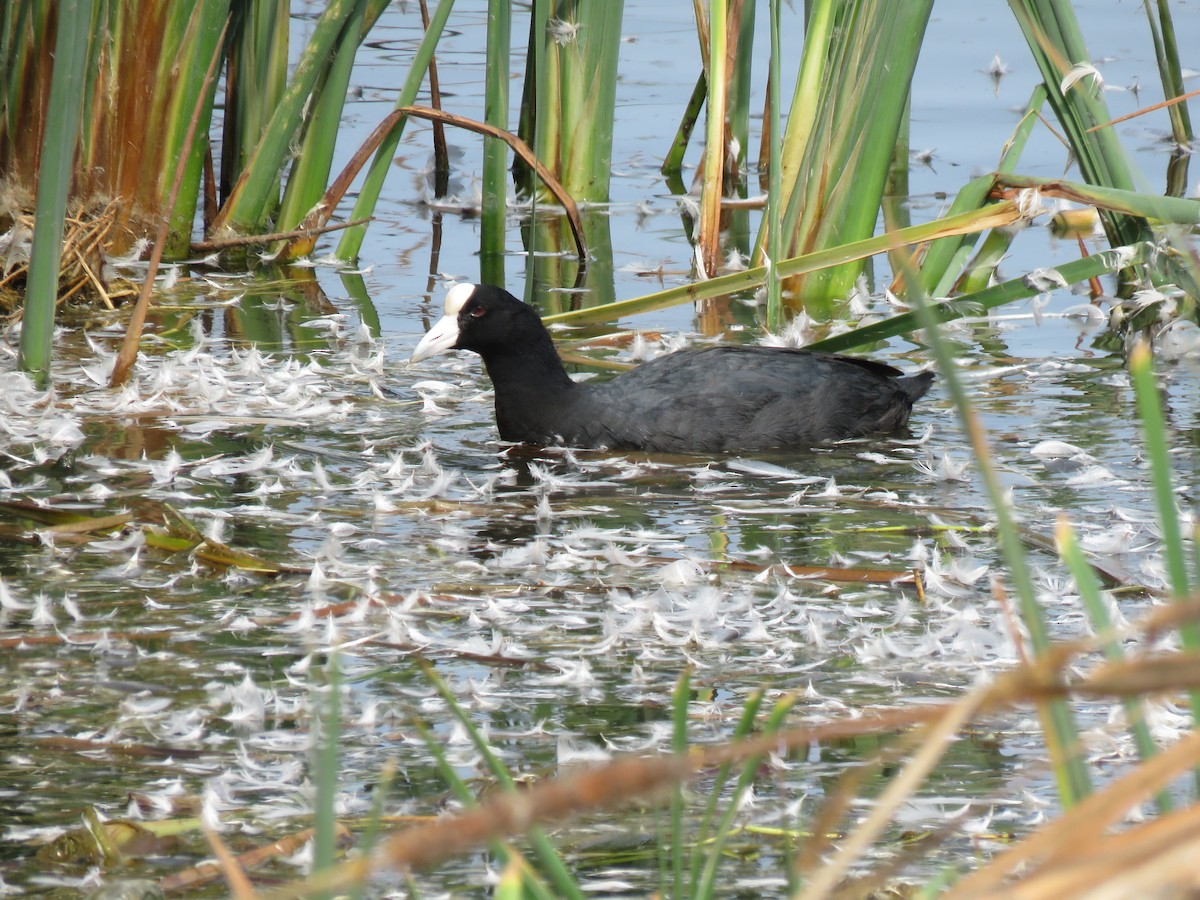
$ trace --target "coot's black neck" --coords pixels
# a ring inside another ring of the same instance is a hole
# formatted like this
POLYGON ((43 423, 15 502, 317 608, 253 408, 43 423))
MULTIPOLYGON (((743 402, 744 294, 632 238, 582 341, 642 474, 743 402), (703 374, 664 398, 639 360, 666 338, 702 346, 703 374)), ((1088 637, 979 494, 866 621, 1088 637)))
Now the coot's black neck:
POLYGON ((563 439, 566 413, 572 407, 568 398, 576 393, 579 387, 567 374, 548 334, 544 333, 535 341, 511 348, 492 348, 482 357, 495 391, 495 404, 497 423, 501 438, 506 441, 551 444, 563 439))
POLYGON ((525 385, 551 391, 571 390, 575 385, 565 370, 549 335, 544 331, 535 338, 511 347, 490 347, 481 354, 490 378, 498 391, 504 386, 525 385))

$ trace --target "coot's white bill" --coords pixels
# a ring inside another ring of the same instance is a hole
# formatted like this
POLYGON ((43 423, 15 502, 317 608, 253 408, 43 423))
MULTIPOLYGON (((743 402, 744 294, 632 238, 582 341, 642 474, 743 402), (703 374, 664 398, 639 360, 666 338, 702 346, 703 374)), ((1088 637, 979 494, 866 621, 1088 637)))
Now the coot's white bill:
POLYGON ((448 290, 444 302, 445 315, 433 326, 419 342, 409 360, 411 364, 452 349, 459 340, 460 332, 458 317, 464 306, 474 293, 476 285, 468 283, 456 284, 448 290))
POLYGON ((421 338, 410 358, 409 365, 421 360, 447 351, 453 348, 459 338, 459 326, 456 314, 446 314, 421 338))

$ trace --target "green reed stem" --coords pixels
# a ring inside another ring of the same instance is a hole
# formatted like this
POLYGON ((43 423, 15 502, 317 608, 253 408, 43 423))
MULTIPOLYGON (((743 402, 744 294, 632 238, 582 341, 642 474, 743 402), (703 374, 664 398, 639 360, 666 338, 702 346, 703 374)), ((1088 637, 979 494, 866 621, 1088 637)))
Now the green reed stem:
POLYGON ((736 20, 729 24, 737 29, 733 63, 730 78, 726 119, 730 136, 735 145, 730 151, 734 157, 726 163, 726 171, 731 171, 734 165, 744 179, 749 140, 750 100, 753 89, 753 38, 757 3, 753 0, 739 0, 730 8, 736 20))
MULTIPOLYGON (((1122 646, 1113 634, 1112 622, 1094 572, 1085 557, 1071 524, 1062 516, 1056 526, 1056 539, 1061 557, 1071 572, 1094 631, 1102 639, 1105 658, 1115 663, 1126 658, 1122 646)), ((1128 696, 1122 701, 1128 723, 1140 758, 1145 761, 1156 753, 1157 749, 1145 720, 1143 705, 1140 699, 1128 696)), ((1157 796, 1159 812, 1165 814, 1173 808, 1169 793, 1163 790, 1157 796)))
MULTIPOLYGON (((708 900, 714 896, 718 866, 721 861, 725 845, 732 830, 734 821, 739 812, 739 802, 751 785, 757 775, 763 756, 755 756, 748 759, 742 764, 740 774, 731 796, 727 802, 725 814, 718 826, 715 838, 711 846, 706 847, 706 862, 698 883, 694 878, 692 896, 698 900, 708 900)), ((763 735, 773 734, 779 730, 795 702, 795 696, 784 697, 775 707, 762 728, 763 735)), ((734 736, 733 740, 739 740, 743 735, 739 734, 734 736)))
MULTIPOLYGON (((545 39, 549 27, 551 0, 532 0, 526 74, 523 86, 519 126, 519 134, 543 163, 557 158, 553 148, 557 145, 558 116, 548 111, 557 108, 558 73, 559 63, 556 55, 552 55, 545 39)), ((544 281, 539 259, 552 258, 542 252, 553 243, 538 220, 538 207, 540 200, 540 183, 529 166, 522 164, 514 167, 514 179, 518 192, 528 196, 530 203, 529 221, 534 225, 524 230, 523 239, 527 257, 524 300, 533 305, 538 285, 544 281)), ((556 286, 563 282, 546 280, 556 286)))
MULTIPOLYGON (((1143 437, 1152 477, 1152 485, 1163 543, 1169 585, 1174 596, 1179 599, 1186 598, 1190 591, 1190 583, 1179 515, 1172 481, 1166 425, 1162 410, 1158 387, 1154 377, 1150 347, 1145 341, 1139 341, 1130 353, 1129 365, 1143 427, 1143 437)), ((1196 649, 1199 643, 1188 643, 1188 649, 1196 649)))
MULTIPOLYGON (((348 219, 352 220, 366 219, 372 216, 388 173, 393 168, 393 159, 407 119, 401 119, 391 131, 376 151, 360 189, 358 198, 348 219)), ((396 102, 395 108, 413 105, 443 30, 454 4, 454 0, 441 0, 431 18, 430 23, 410 65, 409 71, 396 102)), ((336 252, 337 257, 346 260, 357 259, 365 238, 366 224, 345 229, 336 252)))
MULTIPOLYGON (((1042 287, 1022 276, 988 288, 930 306, 930 312, 940 322, 980 315, 988 310, 1035 296, 1042 292, 1042 287)), ((895 336, 909 334, 920 325, 918 314, 912 311, 813 342, 807 347, 825 352, 839 352, 875 343, 895 336)), ((1136 248, 1117 248, 1065 263, 1054 270, 1067 284, 1075 284, 1100 275, 1111 273, 1141 260, 1151 245, 1143 244, 1136 248)))
MULTIPOLYGON (((364 857, 369 857, 375 848, 381 829, 381 822, 390 789, 394 779, 397 766, 395 759, 390 759, 385 762, 372 793, 372 799, 366 825, 357 843, 357 851, 364 857)), ((351 900, 361 900, 365 895, 364 885, 358 885, 349 891, 351 900)))
POLYGON ((231 194, 217 217, 214 228, 219 229, 224 226, 252 233, 260 230, 265 224, 274 186, 290 151, 291 144, 303 125, 303 112, 321 76, 327 69, 327 60, 346 24, 358 5, 358 0, 332 0, 315 24, 309 43, 301 55, 291 80, 231 194))
MULTIPOLYGON (((955 357, 941 333, 938 322, 912 270, 903 273, 912 288, 909 295, 936 361, 939 379, 951 396, 969 441, 996 520, 999 544, 1018 603, 1018 610, 1035 657, 1044 657, 1051 649, 1047 623, 1033 585, 1030 567, 1025 557, 1021 536, 1013 515, 1008 494, 1003 485, 982 423, 959 377, 955 357)), ((1050 757, 1064 808, 1072 806, 1091 792, 1091 782, 1072 710, 1065 700, 1056 697, 1038 705, 1050 757)))
POLYGON ((770 33, 771 45, 769 65, 769 122, 767 126, 770 139, 769 148, 769 179, 767 209, 767 257, 769 261, 767 283, 767 330, 777 332, 783 325, 782 283, 775 264, 779 260, 782 249, 782 170, 781 75, 780 0, 770 0, 770 33))
POLYGON ((336 862, 337 845, 336 832, 336 800, 339 771, 339 751, 341 726, 340 709, 340 693, 342 682, 338 652, 334 650, 328 656, 325 687, 327 693, 314 729, 317 743, 314 749, 314 845, 313 872, 331 870, 336 862))
MULTIPOLYGON (((697 896, 695 887, 699 882, 705 859, 702 849, 710 836, 721 792, 732 770, 732 763, 725 763, 718 768, 700 824, 696 832, 690 860, 690 882, 693 887, 692 897, 697 896)), ((731 741, 741 740, 750 734, 766 692, 760 688, 752 693, 746 702, 739 720, 730 738, 731 741)))
MULTIPOLYGON (((1009 4, 1024 34, 1031 53, 1041 72, 1049 99, 1086 181, 1092 184, 1132 191, 1136 189, 1132 167, 1114 128, 1105 128, 1095 131, 1089 130, 1112 119, 1096 79, 1089 75, 1071 81, 1064 91, 1063 86, 1077 65, 1091 65, 1091 60, 1077 18, 1069 0, 1009 0, 1009 4)), ((1148 236, 1145 224, 1134 215, 1106 209, 1100 214, 1110 241, 1114 246, 1131 244, 1148 236)))
MULTIPOLYGON (((463 780, 448 759, 442 742, 432 734, 427 725, 414 715, 411 721, 424 743, 441 775, 449 786, 451 791, 464 808, 469 810, 476 808, 479 804, 469 785, 463 780)), ((526 886, 538 900, 552 900, 556 897, 534 871, 527 872, 526 886)), ((502 840, 489 840, 489 849, 501 865, 506 866, 512 856, 508 847, 502 840)), ((451 709, 457 706, 457 701, 450 701, 451 709)))
POLYGON ((727 63, 728 3, 724 0, 709 0, 708 44, 708 93, 699 226, 697 234, 698 257, 697 265, 704 277, 715 274, 721 260, 719 243, 724 164, 726 154, 725 129, 728 84, 727 63))
POLYGON ((624 0, 606 0, 602 3, 552 3, 565 25, 579 26, 573 38, 560 45, 555 41, 562 59, 560 71, 562 100, 560 140, 561 180, 568 193, 578 200, 604 202, 609 199, 609 191, 620 37, 624 0))
POLYGON ((1200 201, 1195 199, 1164 196, 1064 180, 1000 173, 996 178, 996 185, 1003 187, 1052 189, 1072 200, 1095 206, 1098 210, 1115 212, 1142 220, 1148 219, 1156 223, 1191 225, 1200 224, 1200 201))
MULTIPOLYGON (((1184 602, 1190 597, 1190 580, 1180 518, 1173 486, 1166 425, 1153 369, 1151 352, 1148 343, 1138 340, 1130 354, 1129 365, 1142 424, 1146 456, 1150 464, 1151 480, 1163 548, 1168 581, 1173 598, 1178 602, 1184 602)), ((1180 627, 1183 648, 1193 653, 1200 651, 1200 623, 1188 622, 1180 627)), ((1200 724, 1200 690, 1193 689, 1189 693, 1193 721, 1200 724)), ((1196 776, 1200 783, 1200 771, 1196 776)))
MULTIPOLYGON (((1155 54, 1165 99, 1172 99, 1185 93, 1183 78, 1173 20, 1168 0, 1157 0, 1153 8, 1150 0, 1143 0, 1155 49, 1155 54)), ((1174 140, 1182 147, 1190 146, 1193 135, 1187 103, 1176 103, 1168 108, 1174 140)))
POLYGON ((678 189, 673 191, 683 194, 684 190, 681 179, 682 164, 690 138, 704 106, 707 90, 707 77, 702 69, 685 109, 674 139, 661 168, 662 174, 667 177, 668 182, 678 181, 678 189))
MULTIPOLYGON (((803 161, 819 108, 821 85, 828 76, 829 60, 823 49, 831 39, 836 24, 834 17, 836 3, 817 3, 806 7, 806 18, 799 70, 785 128, 780 139, 780 162, 781 192, 779 202, 782 236, 786 238, 789 226, 785 211, 792 208, 791 197, 800 181, 803 161)), ((760 264, 766 245, 766 236, 761 228, 752 259, 755 264, 760 264)), ((768 228, 773 223, 764 220, 762 229, 768 228)))
MULTIPOLYGON (((778 274, 782 277, 803 273, 885 252, 893 247, 930 240, 959 230, 983 230, 1001 221, 1011 221, 1016 207, 1006 201, 982 210, 975 210, 931 222, 914 225, 886 234, 777 262, 778 274)), ((757 267, 675 287, 640 297, 609 304, 546 316, 545 322, 577 323, 614 320, 624 316, 664 309, 676 305, 757 288, 765 284, 768 273, 765 266, 757 267)))
MULTIPOLYGON (((507 792, 516 793, 517 787, 504 763, 499 759, 444 681, 427 662, 421 666, 424 673, 448 705, 450 712, 462 726, 498 784, 507 792)), ((527 835, 535 855, 559 896, 582 900, 584 896, 553 845, 542 828, 535 826, 528 830, 527 835)))
POLYGON ((1003 229, 995 229, 988 233, 982 244, 960 274, 956 287, 965 296, 985 290, 991 282, 1000 263, 1009 255, 1014 233, 1003 229))
MULTIPOLYGON (((484 148, 480 262, 482 283, 505 284, 504 258, 506 227, 508 176, 508 146, 500 139, 484 137, 484 148)), ((487 123, 501 129, 508 130, 511 27, 511 3, 506 0, 489 0, 486 46, 485 101, 484 118, 487 123)))
MULTIPOLYGON (((922 260, 920 274, 926 290, 932 297, 944 297, 949 295, 966 264, 979 235, 975 234, 942 239, 932 242, 922 260)), ((1040 121, 1040 111, 1046 101, 1046 89, 1039 83, 1034 89, 1018 124, 1003 149, 997 172, 1012 173, 1022 154, 1035 125, 1040 121)), ((957 194, 948 212, 951 215, 984 206, 995 183, 992 174, 971 179, 957 194)))
MULTIPOLYGON (((220 194, 222 202, 227 198, 253 152, 287 86, 289 34, 288 0, 258 0, 235 8, 231 25, 235 25, 229 49, 226 78, 226 104, 221 141, 220 174, 220 194)), ((277 187, 273 187, 268 200, 267 213, 275 214, 277 187)))
MULTIPOLYGON (((161 34, 148 35, 136 25, 124 36, 137 44, 138 39, 163 42, 157 73, 152 82, 151 113, 146 121, 122 123, 143 129, 143 138, 154 151, 143 163, 158 170, 145 177, 148 193, 140 199, 152 215, 167 215, 171 219, 162 256, 171 260, 188 256, 202 180, 208 133, 218 81, 217 75, 206 81, 203 75, 212 60, 225 52, 222 45, 229 17, 228 0, 210 3, 170 5, 168 20, 161 34), (177 193, 172 196, 178 160, 187 155, 177 193), (177 72, 196 72, 202 77, 178 78, 177 72), (188 143, 189 131, 194 135, 188 143)), ((132 94, 136 85, 111 85, 132 94)))
POLYGON ((304 126, 300 150, 293 162, 276 224, 276 231, 287 231, 299 224, 322 198, 328 185, 342 116, 353 70, 355 59, 362 35, 362 27, 366 12, 366 0, 357 0, 340 31, 327 70, 321 74, 310 114, 304 126))
MULTIPOLYGON (((561 112, 562 102, 562 60, 557 43, 549 37, 550 23, 558 14, 558 0, 534 0, 529 52, 534 58, 535 80, 531 87, 526 78, 525 115, 521 124, 523 128, 533 128, 531 133, 523 130, 521 135, 532 148, 536 156, 560 178, 563 174, 559 160, 563 118, 561 112)), ((536 199, 541 187, 532 178, 529 184, 531 195, 536 199)))
MULTIPOLYGON (((817 103, 802 147, 785 152, 785 159, 798 159, 785 210, 783 231, 787 253, 801 254, 867 238, 874 230, 927 21, 933 0, 911 0, 905 3, 874 3, 869 0, 850 0, 836 7, 829 20, 816 13, 824 4, 813 4, 810 25, 819 24, 822 31, 806 34, 805 53, 815 52, 825 58, 824 66, 801 70, 801 79, 815 77, 817 81, 797 86, 797 100, 817 103)), ((798 302, 819 313, 848 292, 863 269, 857 261, 790 279, 788 285, 798 302)), ((760 232, 757 248, 764 247, 764 235, 760 232)))
MULTIPOLYGON (((672 881, 673 888, 671 896, 677 898, 685 898, 684 865, 685 842, 684 833, 684 796, 685 788, 683 782, 676 782, 672 787, 670 802, 670 846, 672 881)), ((685 668, 679 676, 672 698, 672 752, 678 755, 686 754, 688 747, 688 709, 691 692, 691 671, 685 668)))
POLYGON ((77 142, 83 98, 90 24, 90 4, 82 0, 62 0, 61 6, 40 170, 34 233, 32 241, 18 365, 44 387, 49 382, 54 324, 66 207, 71 183, 71 168, 77 142))

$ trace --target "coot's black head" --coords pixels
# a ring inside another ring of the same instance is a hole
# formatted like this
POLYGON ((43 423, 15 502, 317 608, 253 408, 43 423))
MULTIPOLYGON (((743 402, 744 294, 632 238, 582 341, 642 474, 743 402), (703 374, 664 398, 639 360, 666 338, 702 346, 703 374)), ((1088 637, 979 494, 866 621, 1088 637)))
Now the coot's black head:
POLYGON ((453 286, 447 293, 444 303, 445 314, 419 342, 410 359, 411 363, 454 349, 470 350, 486 357, 491 353, 526 349, 530 343, 550 342, 536 311, 501 288, 490 285, 464 283, 453 286))

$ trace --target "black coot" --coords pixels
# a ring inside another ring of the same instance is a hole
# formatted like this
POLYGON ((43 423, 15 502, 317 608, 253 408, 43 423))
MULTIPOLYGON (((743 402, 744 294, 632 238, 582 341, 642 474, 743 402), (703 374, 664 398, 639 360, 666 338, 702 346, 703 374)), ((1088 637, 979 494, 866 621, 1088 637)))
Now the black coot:
POLYGON ((410 360, 414 362, 455 348, 474 351, 482 357, 495 389, 495 408, 500 437, 508 442, 698 453, 808 447, 828 441, 894 432, 906 426, 913 403, 926 393, 934 377, 930 371, 907 376, 890 366, 868 360, 793 349, 744 346, 719 346, 669 353, 602 383, 576 383, 569 377, 537 312, 498 286, 459 284, 447 291, 444 317, 421 339, 410 360))

